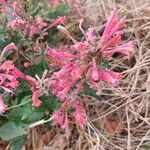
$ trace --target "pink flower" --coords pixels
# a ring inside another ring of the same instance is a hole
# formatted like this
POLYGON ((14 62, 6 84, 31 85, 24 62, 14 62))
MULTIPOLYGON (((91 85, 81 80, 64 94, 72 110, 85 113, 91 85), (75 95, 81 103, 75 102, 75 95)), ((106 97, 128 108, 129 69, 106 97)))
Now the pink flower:
POLYGON ((39 98, 41 94, 41 91, 39 90, 37 90, 33 92, 32 101, 32 106, 39 107, 40 107, 41 103, 42 103, 40 99, 39 98))
POLYGON ((57 93, 58 98, 63 101, 67 96, 68 93, 71 89, 72 83, 68 83, 68 86, 66 87, 62 90, 57 93))
POLYGON ((101 51, 103 51, 107 50, 107 48, 117 45, 121 42, 121 36, 122 35, 118 34, 115 36, 102 47, 101 51))
POLYGON ((91 42, 97 39, 97 37, 95 33, 96 33, 95 28, 94 27, 90 27, 86 33, 86 37, 87 39, 85 40, 90 41, 91 41, 91 42))
POLYGON ((75 44, 77 44, 79 42, 76 40, 75 39, 65 28, 60 25, 56 27, 58 28, 58 30, 62 32, 62 34, 63 32, 65 36, 66 34, 67 38, 71 39, 74 43, 75 44))
POLYGON ((38 29, 35 25, 31 25, 29 31, 28 32, 29 38, 31 38, 36 34, 38 33, 38 29))
POLYGON ((9 44, 2 50, 6 52, 13 49, 14 50, 18 50, 17 46, 13 43, 13 42, 9 44))
POLYGON ((23 20, 20 18, 16 18, 8 24, 8 27, 12 29, 16 29, 27 30, 26 27, 27 22, 23 20))
POLYGON ((75 112, 73 114, 77 123, 79 124, 82 129, 86 124, 87 122, 85 109, 83 107, 80 102, 76 102, 75 107, 74 105, 75 109, 75 112))
POLYGON ((10 13, 7 9, 6 11, 6 8, 2 8, 1 11, 3 13, 7 15, 13 16, 15 14, 10 13))
POLYGON ((75 44, 72 46, 73 49, 79 52, 81 52, 81 53, 89 48, 87 43, 79 42, 75 44))
POLYGON ((75 82, 80 79, 81 79, 83 74, 87 71, 90 65, 89 64, 82 67, 80 66, 73 67, 75 68, 71 71, 71 78, 73 82, 75 82))
POLYGON ((44 32, 53 27, 55 27, 61 24, 64 24, 66 20, 66 17, 64 16, 59 16, 55 21, 42 31, 44 32))
POLYGON ((55 6, 59 6, 63 4, 62 3, 56 0, 51 0, 50 2, 49 0, 49 5, 55 6))
POLYGON ((93 57, 93 61, 92 72, 92 78, 94 81, 98 81, 99 80, 99 76, 98 67, 97 67, 95 59, 93 57))
POLYGON ((122 75, 119 73, 104 69, 99 68, 99 76, 100 80, 104 81, 109 84, 116 86, 122 78, 122 75))
POLYGON ((17 76, 15 75, 13 71, 15 67, 16 66, 14 66, 12 61, 6 60, 8 61, 6 61, 2 64, 0 66, 0 72, 1 70, 0 77, 0 88, 2 88, 5 92, 12 93, 13 91, 14 90, 18 87, 19 83, 18 79, 17 81, 17 76))
POLYGON ((86 79, 87 84, 91 86, 100 93, 101 89, 99 86, 99 81, 104 81, 107 83, 115 86, 118 82, 122 79, 120 73, 118 73, 100 68, 99 64, 103 61, 110 58, 114 53, 120 53, 124 54, 129 55, 133 54, 135 46, 133 40, 125 44, 120 45, 121 39, 121 34, 117 31, 121 29, 125 22, 125 18, 122 18, 119 22, 115 12, 116 11, 112 11, 110 17, 109 17, 102 37, 100 37, 95 33, 95 29, 91 28, 86 32, 82 29, 82 25, 83 19, 80 20, 79 28, 84 35, 85 36, 85 40, 78 42, 65 28, 60 25, 57 28, 63 33, 67 36, 67 38, 72 40, 73 44, 74 45, 70 45, 70 50, 69 48, 64 52, 61 51, 61 48, 56 50, 54 49, 48 49, 48 54, 53 57, 57 60, 63 60, 63 64, 59 67, 61 67, 60 71, 55 72, 53 78, 56 81, 52 84, 51 88, 56 95, 63 100, 70 93, 77 91, 82 89, 82 86, 86 79), (77 90, 73 90, 73 87, 78 88, 77 90))
POLYGON ((11 92, 17 88, 19 84, 18 78, 19 78, 26 80, 35 90, 35 81, 31 78, 33 77, 28 76, 23 73, 17 68, 14 65, 12 61, 8 60, 4 62, 0 65, 0 87, 6 92, 11 92))
POLYGON ((75 55, 67 52, 56 51, 55 49, 47 48, 47 51, 49 55, 55 57, 59 59, 73 59, 79 57, 75 55))
POLYGON ((67 110, 66 112, 64 108, 60 108, 59 110, 53 113, 53 122, 56 126, 56 124, 60 125, 62 129, 67 129, 68 127, 68 121, 67 110))
POLYGON ((5 1, 7 0, 0 0, 0 4, 2 4, 6 6, 7 7, 12 8, 10 9, 14 8, 7 2, 5 1))
POLYGON ((66 20, 66 17, 64 16, 60 16, 50 25, 54 27, 55 27, 61 24, 64 24, 66 20))
POLYGON ((134 53, 135 43, 134 41, 130 41, 130 42, 123 44, 114 49, 106 51, 104 51, 105 58, 107 58, 107 59, 111 57, 109 56, 111 56, 115 53, 120 53, 125 54, 129 56, 133 54, 134 53))
POLYGON ((59 72, 58 72, 54 74, 58 77, 56 78, 61 78, 67 73, 65 72, 69 72, 74 68, 75 64, 71 62, 70 63, 62 68, 59 72))
POLYGON ((83 87, 84 81, 84 79, 82 79, 80 83, 79 81, 79 85, 78 83, 77 88, 74 93, 76 94, 80 93, 83 87))
POLYGON ((24 81, 25 80, 31 85, 33 89, 36 89, 36 81, 37 83, 36 79, 31 77, 32 76, 25 75, 24 81))
POLYGON ((23 64, 25 68, 29 68, 31 65, 31 63, 29 62, 24 62, 24 64, 23 64))
POLYGON ((43 21, 43 18, 42 20, 41 16, 36 16, 36 22, 38 26, 39 29, 41 29, 45 27, 46 25, 47 27, 47 23, 43 21))
POLYGON ((7 45, 3 50, 0 56, 0 59, 2 59, 2 58, 7 51, 12 50, 18 50, 17 46, 13 43, 11 43, 7 45))
POLYGON ((8 60, 4 62, 0 65, 0 70, 2 70, 6 71, 7 74, 11 69, 11 72, 14 68, 14 65, 12 61, 8 60))
POLYGON ((26 75, 19 70, 18 68, 14 67, 13 72, 17 77, 25 80, 26 79, 26 75))
POLYGON ((119 21, 118 22, 118 18, 117 18, 115 10, 113 10, 108 18, 105 29, 104 30, 102 37, 100 41, 102 43, 107 43, 110 38, 120 29, 122 28, 125 23, 126 19, 125 21, 125 17, 123 18, 119 21))
POLYGON ((0 113, 4 113, 6 110, 7 106, 4 104, 2 96, 0 94, 0 113))

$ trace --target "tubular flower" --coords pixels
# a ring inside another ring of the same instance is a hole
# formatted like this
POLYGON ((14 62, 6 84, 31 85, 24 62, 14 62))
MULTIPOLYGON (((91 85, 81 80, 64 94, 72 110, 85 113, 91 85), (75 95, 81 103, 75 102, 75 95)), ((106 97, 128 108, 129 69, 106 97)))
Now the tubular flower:
POLYGON ((14 8, 7 2, 5 1, 7 0, 0 0, 0 4, 1 4, 7 7, 12 8, 14 8))
POLYGON ((6 110, 7 106, 4 104, 2 96, 0 94, 0 113, 4 113, 6 110))
POLYGON ((62 5, 62 3, 56 0, 51 0, 51 2, 50 0, 48 4, 52 6, 58 6, 62 5))
POLYGON ((79 99, 75 101, 71 101, 68 99, 67 98, 65 102, 63 102, 63 103, 61 107, 62 108, 59 108, 55 113, 54 111, 52 118, 53 116, 53 122, 56 126, 56 124, 61 125, 59 126, 63 129, 67 129, 68 127, 69 122, 68 119, 68 114, 69 114, 68 110, 71 108, 73 110, 72 114, 76 122, 76 124, 78 124, 82 129, 86 124, 87 120, 86 117, 86 113, 84 108, 81 102, 80 100, 79 102, 79 99))
MULTIPOLYGON (((49 56, 55 58, 55 62, 63 62, 58 64, 60 70, 55 72, 50 79, 51 81, 51 87, 50 87, 53 92, 63 103, 68 100, 68 96, 75 100, 77 97, 77 93, 81 92, 82 88, 85 83, 97 91, 97 94, 99 94, 103 91, 100 85, 104 82, 112 86, 115 86, 119 84, 120 80, 122 80, 122 76, 120 73, 112 71, 107 68, 103 68, 99 65, 102 63, 109 60, 113 54, 117 53, 124 54, 129 56, 134 53, 135 43, 134 41, 130 41, 126 43, 121 44, 121 37, 122 35, 121 30, 124 25, 126 20, 125 17, 120 20, 118 19, 115 11, 113 10, 107 20, 103 34, 101 36, 97 34, 94 27, 90 27, 87 31, 82 30, 82 25, 83 19, 81 19, 79 24, 79 28, 85 37, 83 41, 77 41, 67 30, 67 29, 60 25, 57 27, 59 31, 63 33, 67 38, 71 40, 73 44, 68 45, 66 50, 62 52, 62 48, 55 49, 53 48, 47 47, 47 52, 49 56)), ((78 103, 74 106, 75 108, 74 116, 76 121, 82 128, 86 124, 85 113, 84 108, 78 103)), ((64 111, 61 115, 65 116, 64 111)), ((59 122, 58 124, 63 124, 59 122)))
POLYGON ((2 58, 7 51, 14 50, 18 50, 18 49, 14 43, 11 43, 7 45, 3 50, 0 56, 0 59, 2 59, 2 58))
POLYGON ((61 109, 60 107, 55 113, 54 111, 52 118, 53 116, 53 124, 56 125, 61 125, 59 126, 63 129, 67 129, 68 127, 68 115, 67 111, 68 105, 65 101, 62 105, 61 109))
POLYGON ((73 114, 77 123, 79 124, 82 129, 86 124, 87 123, 86 114, 84 107, 82 106, 80 102, 76 102, 74 108, 75 106, 75 112, 73 114))
POLYGON ((37 90, 33 92, 32 101, 32 105, 38 107, 40 106, 42 102, 41 101, 39 98, 41 94, 41 91, 39 90, 37 90))

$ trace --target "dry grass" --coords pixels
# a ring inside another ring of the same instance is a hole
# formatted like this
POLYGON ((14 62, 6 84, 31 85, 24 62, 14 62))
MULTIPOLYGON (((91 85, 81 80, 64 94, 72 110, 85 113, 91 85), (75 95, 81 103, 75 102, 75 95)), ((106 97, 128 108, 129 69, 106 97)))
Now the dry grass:
POLYGON ((137 43, 136 55, 131 58, 126 57, 122 57, 118 58, 112 60, 111 64, 111 68, 115 70, 122 70, 124 77, 123 83, 121 87, 117 88, 105 88, 104 93, 100 102, 97 102, 96 106, 100 105, 99 106, 98 113, 99 113, 98 117, 94 117, 94 119, 90 120, 89 125, 91 132, 93 131, 98 144, 94 147, 90 147, 89 149, 104 149, 113 150, 119 149, 126 150, 150 149, 150 73, 149 75, 150 69, 149 65, 150 63, 150 41, 149 43, 150 35, 150 1, 142 0, 137 1, 133 0, 122 1, 124 0, 116 1, 107 1, 98 0, 99 8, 103 14, 107 14, 108 10, 110 10, 110 6, 116 7, 119 13, 127 16, 128 28, 125 32, 124 39, 135 39, 137 43), (119 134, 115 134, 115 132, 112 134, 105 129, 102 124, 104 124, 103 119, 105 117, 109 117, 116 121, 123 123, 124 132, 119 134), (97 124, 98 126, 94 125, 97 124))
MULTIPOLYGON (((116 88, 112 87, 104 86, 104 92, 102 96, 100 101, 95 100, 91 99, 87 107, 89 119, 88 124, 86 130, 82 130, 72 125, 71 131, 63 132, 58 128, 54 128, 50 131, 47 131, 40 126, 33 128, 36 124, 32 126, 29 130, 29 141, 27 145, 24 149, 49 150, 118 150, 150 150, 150 0, 95 0, 97 6, 99 10, 101 23, 106 20, 106 16, 112 7, 112 6, 116 8, 121 16, 127 15, 127 27, 124 36, 124 40, 135 39, 137 43, 136 54, 132 57, 117 57, 111 61, 110 67, 115 70, 123 72, 124 79, 121 86, 116 88), (112 126, 113 122, 116 122, 117 126, 112 126), (107 127, 109 123, 110 127, 107 127)), ((38 125, 43 123, 41 121, 38 125)))

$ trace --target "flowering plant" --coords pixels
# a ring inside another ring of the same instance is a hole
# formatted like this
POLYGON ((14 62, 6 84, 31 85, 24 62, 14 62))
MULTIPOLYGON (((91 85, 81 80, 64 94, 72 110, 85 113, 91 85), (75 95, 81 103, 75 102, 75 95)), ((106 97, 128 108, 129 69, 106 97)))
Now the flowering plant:
MULTIPOLYGON (((78 95, 82 90, 84 83, 88 84, 92 88, 97 91, 98 96, 102 92, 101 87, 101 83, 104 82, 111 85, 116 86, 122 78, 121 74, 101 67, 100 64, 106 61, 108 61, 113 54, 118 53, 124 54, 129 56, 134 53, 135 41, 130 41, 126 43, 122 44, 121 39, 122 32, 120 31, 125 23, 125 18, 123 18, 119 21, 117 17, 116 12, 113 10, 107 20, 102 36, 99 36, 96 32, 94 27, 90 27, 86 32, 82 29, 82 25, 83 19, 80 20, 79 27, 84 36, 84 40, 80 41, 77 41, 65 28, 60 25, 56 28, 72 41, 72 44, 68 45, 64 48, 60 48, 56 49, 49 47, 47 47, 47 51, 49 55, 55 58, 56 64, 60 65, 61 69, 53 74, 50 79, 51 83, 51 89, 56 96, 64 103, 71 103, 70 106, 72 106, 72 103, 77 103, 80 107, 75 106, 75 114, 74 112, 75 119, 79 124, 82 128, 86 123, 86 116, 84 108, 80 104, 82 99, 78 100, 78 95)), ((64 124, 68 123, 67 118, 65 111, 60 113, 59 112, 60 110, 54 114, 54 121, 61 125, 62 128, 67 127, 64 124), (62 118, 62 113, 63 113, 64 122, 58 120, 62 118)), ((66 109, 66 107, 63 108, 66 109)))
MULTIPOLYGON (((30 15, 23 4, 15 0, 10 0, 10 2, 6 2, 5 0, 0 0, 0 4, 4 6, 1 10, 7 17, 11 17, 11 20, 7 24, 7 31, 11 32, 14 37, 18 34, 18 38, 3 48, 0 57, 0 86, 1 90, 0 101, 0 113, 7 113, 11 120, 15 115, 9 115, 9 111, 13 114, 15 110, 11 112, 10 109, 16 107, 18 112, 20 106, 22 106, 21 111, 23 112, 20 116, 20 122, 23 121, 27 125, 34 122, 45 116, 45 112, 49 111, 48 115, 52 115, 53 123, 61 126, 62 129, 67 129, 69 124, 68 116, 69 114, 82 129, 86 126, 87 120, 86 111, 83 104, 88 101, 82 97, 83 89, 85 85, 86 85, 95 90, 98 96, 102 93, 103 85, 104 83, 117 87, 122 79, 121 73, 102 67, 102 64, 109 61, 112 56, 116 53, 123 54, 130 56, 134 53, 135 41, 122 42, 121 39, 123 33, 122 29, 126 21, 125 17, 119 20, 115 10, 111 11, 104 28, 103 34, 101 35, 97 32, 95 27, 90 26, 86 32, 82 27, 84 19, 80 19, 79 28, 84 37, 79 41, 71 35, 67 29, 61 24, 65 24, 66 16, 58 16, 55 20, 50 23, 44 19, 39 15, 30 15), (70 40, 69 44, 60 43, 63 46, 53 46, 49 43, 48 43, 51 30, 55 30, 58 29, 57 34, 63 37, 62 32, 66 38, 70 40), (15 50, 8 59, 8 56, 4 57, 5 52, 15 50), (32 114, 36 114, 39 117, 32 119, 30 118, 32 114), (18 39, 21 38, 21 44, 20 46, 18 39), (32 108, 28 102, 32 101, 32 108), (15 107, 11 106, 13 102, 16 106, 15 107), (8 101, 5 100, 8 95, 8 101), (15 60, 13 55, 16 55, 15 60), (10 101, 11 98, 14 102, 10 101)), ((64 4, 54 1, 49 3, 50 7, 59 7, 64 4)))

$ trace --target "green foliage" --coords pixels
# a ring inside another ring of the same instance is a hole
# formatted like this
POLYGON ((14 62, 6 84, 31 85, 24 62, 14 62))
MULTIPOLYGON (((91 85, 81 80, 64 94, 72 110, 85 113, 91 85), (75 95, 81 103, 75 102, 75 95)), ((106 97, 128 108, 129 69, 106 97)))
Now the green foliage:
POLYGON ((109 66, 109 62, 107 61, 104 62, 99 65, 103 68, 107 68, 109 66))
POLYGON ((29 68, 25 70, 25 73, 29 75, 33 76, 37 74, 37 75, 42 76, 42 75, 44 71, 45 70, 49 70, 49 64, 43 59, 39 60, 41 61, 35 62, 37 63, 33 66, 32 66, 29 68))
POLYGON ((49 13, 47 17, 50 18, 57 18, 59 16, 63 16, 67 14, 68 12, 68 6, 66 5, 59 5, 61 6, 56 7, 55 11, 49 13))
POLYGON ((26 143, 27 137, 26 135, 22 135, 24 136, 20 136, 15 138, 10 141, 10 150, 21 150, 25 143, 26 143))
POLYGON ((40 97, 41 101, 42 101, 42 105, 38 108, 32 106, 31 101, 31 95, 28 95, 23 98, 20 103, 15 106, 11 106, 14 108, 8 115, 10 121, 15 123, 17 125, 24 126, 28 126, 28 125, 33 123, 44 118, 45 117, 47 117, 55 111, 61 106, 61 102, 57 99, 57 97, 51 93, 47 96, 45 94, 40 97))
POLYGON ((13 122, 9 122, 5 124, 0 128, 0 138, 2 139, 10 142, 10 150, 21 150, 21 149, 26 142, 27 138, 27 137, 26 133, 27 135, 25 128, 20 127, 22 126, 16 126, 13 122))
POLYGON ((69 107, 67 111, 68 113, 72 113, 76 110, 75 109, 71 107, 70 108, 69 107))
POLYGON ((8 44, 10 40, 5 37, 5 29, 0 29, 0 49, 1 51, 4 47, 4 46, 8 44))
POLYGON ((97 92, 88 86, 90 85, 84 84, 83 90, 84 94, 88 95, 95 98, 99 100, 102 98, 95 93, 97 92))
POLYGON ((4 140, 9 141, 20 136, 22 136, 26 134, 26 133, 25 129, 19 126, 14 125, 12 122, 9 122, 7 123, 0 128, 0 138, 2 138, 4 140))

